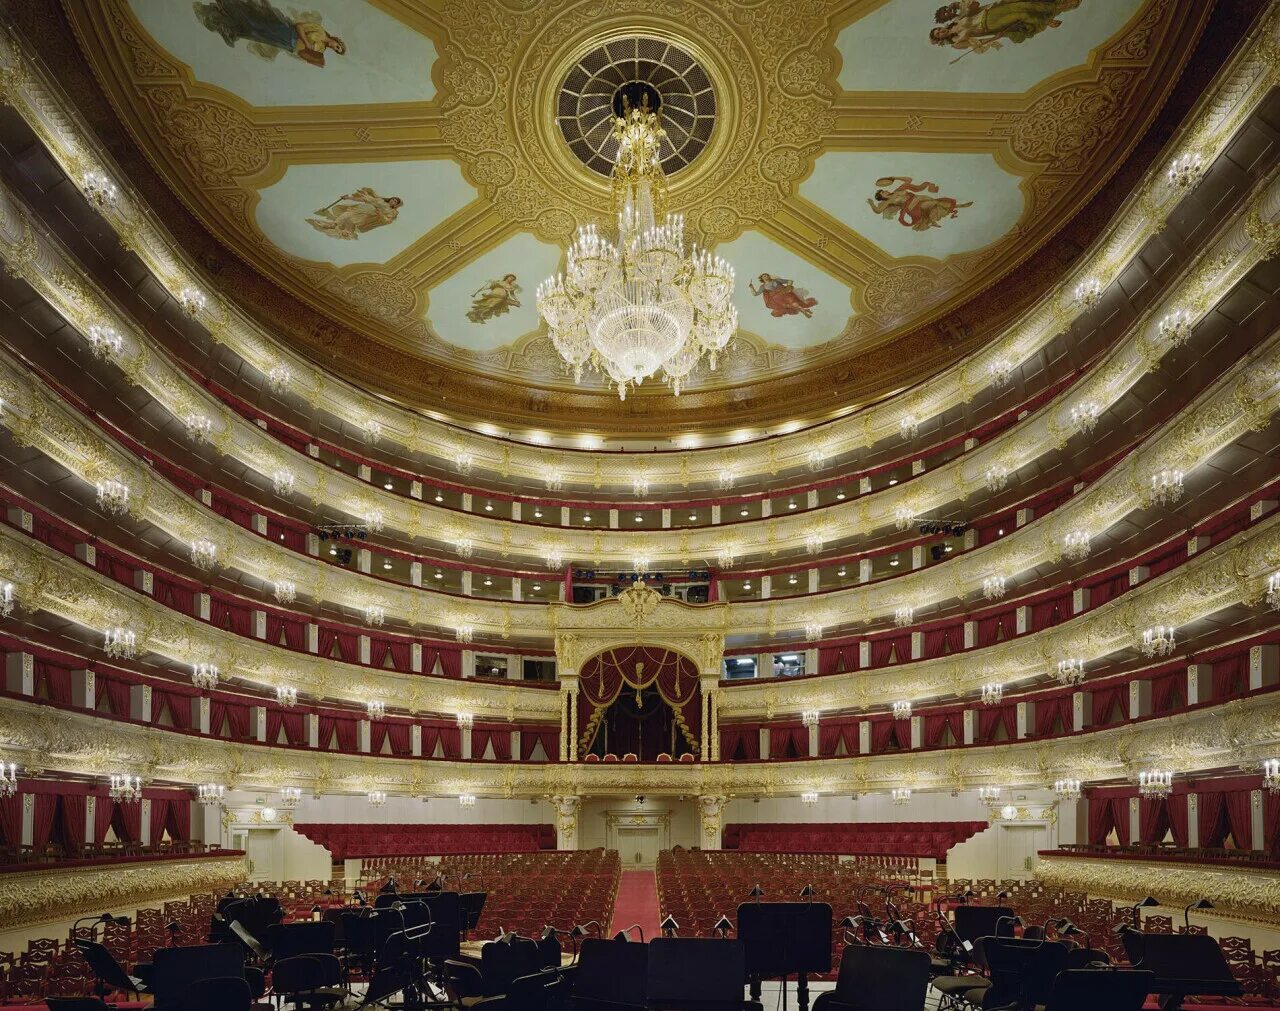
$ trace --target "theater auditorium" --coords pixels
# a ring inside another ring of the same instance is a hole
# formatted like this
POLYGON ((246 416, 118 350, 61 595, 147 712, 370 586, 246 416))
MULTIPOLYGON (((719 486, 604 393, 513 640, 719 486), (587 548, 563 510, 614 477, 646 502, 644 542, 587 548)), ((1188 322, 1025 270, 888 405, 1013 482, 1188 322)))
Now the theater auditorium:
POLYGON ((1280 1003, 1280 0, 70 0, 0 0, 0 1010, 386 1008, 517 1011, 1213 1011, 1280 1003))

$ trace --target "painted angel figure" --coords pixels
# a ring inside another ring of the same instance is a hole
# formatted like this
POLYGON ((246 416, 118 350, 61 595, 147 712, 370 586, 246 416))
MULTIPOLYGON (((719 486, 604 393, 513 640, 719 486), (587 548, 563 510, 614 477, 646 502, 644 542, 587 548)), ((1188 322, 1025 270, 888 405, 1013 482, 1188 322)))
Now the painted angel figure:
POLYGON ((382 197, 369 187, 362 187, 353 193, 345 194, 326 207, 316 210, 312 216, 306 219, 315 229, 331 237, 344 240, 356 240, 361 234, 395 221, 403 201, 399 196, 382 197))
POLYGON ((796 288, 793 280, 774 276, 768 273, 762 273, 758 276, 759 288, 749 281, 748 286, 753 295, 759 295, 773 317, 780 317, 801 314, 807 318, 813 318, 812 308, 818 304, 817 300, 809 295, 806 290, 796 288))
POLYGON ((933 196, 940 191, 937 185, 929 181, 915 182, 909 177, 882 177, 877 179, 874 199, 868 198, 868 203, 874 212, 890 221, 896 219, 900 224, 918 231, 923 231, 940 226, 941 220, 958 217, 958 210, 972 206, 972 201, 961 203, 951 197, 933 196), (887 188, 895 183, 899 184, 893 189, 887 188))
POLYGON ((942 5, 935 14, 936 26, 928 33, 931 45, 948 46, 960 50, 979 53, 1002 48, 1002 38, 1018 45, 1048 29, 1062 26, 1058 15, 1079 7, 1081 0, 994 0, 984 3, 979 0, 961 0, 942 5))
POLYGON ((228 46, 234 47, 239 41, 246 41, 248 51, 263 59, 273 60, 282 52, 315 67, 324 68, 326 52, 345 56, 346 46, 342 39, 329 33, 322 24, 322 16, 316 11, 292 11, 286 15, 266 0, 204 0, 193 3, 193 10, 204 27, 220 36, 228 46))
POLYGON ((466 315, 469 321, 482 324, 494 317, 506 314, 513 308, 522 307, 516 295, 523 289, 517 284, 516 274, 507 273, 502 279, 491 280, 474 292, 472 306, 466 315))

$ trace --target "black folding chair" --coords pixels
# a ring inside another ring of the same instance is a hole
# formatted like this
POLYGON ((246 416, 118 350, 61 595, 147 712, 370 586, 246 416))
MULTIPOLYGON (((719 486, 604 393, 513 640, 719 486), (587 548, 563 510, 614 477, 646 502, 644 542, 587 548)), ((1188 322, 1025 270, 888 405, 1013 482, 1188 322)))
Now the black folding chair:
POLYGON ((919 1011, 924 1005, 932 961, 926 951, 883 946, 851 947, 844 948, 835 990, 818 995, 812 1011, 919 1011))

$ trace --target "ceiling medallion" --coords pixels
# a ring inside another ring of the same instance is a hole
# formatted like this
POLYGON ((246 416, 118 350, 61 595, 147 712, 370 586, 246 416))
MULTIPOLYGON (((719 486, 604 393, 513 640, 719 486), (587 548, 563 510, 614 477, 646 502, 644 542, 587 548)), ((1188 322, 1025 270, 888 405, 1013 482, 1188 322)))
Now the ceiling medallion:
POLYGON ((557 96, 556 122, 568 147, 583 165, 602 176, 611 177, 618 150, 613 121, 624 115, 626 103, 635 109, 645 106, 661 117, 666 131, 659 154, 662 171, 670 176, 689 164, 706 148, 716 123, 717 101, 709 73, 692 54, 674 43, 651 37, 627 37, 603 43, 585 53, 567 72, 557 96))
POLYGON ((677 396, 683 381, 705 356, 714 372, 717 358, 737 329, 737 310, 732 304, 735 272, 727 262, 695 247, 686 256, 683 215, 668 214, 658 223, 667 190, 662 153, 670 145, 646 89, 639 88, 640 107, 632 107, 628 93, 620 94, 621 114, 609 117, 615 158, 611 168, 614 211, 617 216, 617 241, 605 237, 593 223, 579 228, 568 253, 566 272, 546 279, 537 290, 538 312, 547 324, 552 344, 579 383, 586 367, 601 373, 625 401, 628 386, 636 386, 660 370, 677 396))

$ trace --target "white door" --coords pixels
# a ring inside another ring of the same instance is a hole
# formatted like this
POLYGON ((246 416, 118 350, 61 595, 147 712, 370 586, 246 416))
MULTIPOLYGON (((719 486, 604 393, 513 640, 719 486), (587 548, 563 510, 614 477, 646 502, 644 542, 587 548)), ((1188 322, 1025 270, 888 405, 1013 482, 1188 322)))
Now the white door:
POLYGON ((248 829, 246 851, 250 866, 250 880, 255 881, 281 881, 279 862, 280 834, 279 829, 248 829))
POLYGON ((624 869, 650 869, 655 867, 660 846, 659 837, 659 829, 656 825, 647 827, 621 828, 617 829, 617 844, 624 869))
POLYGON ((1048 826, 1033 824, 1024 825, 1012 824, 1001 824, 998 839, 998 879, 1026 880, 1033 876, 1038 851, 1048 847, 1048 826))

